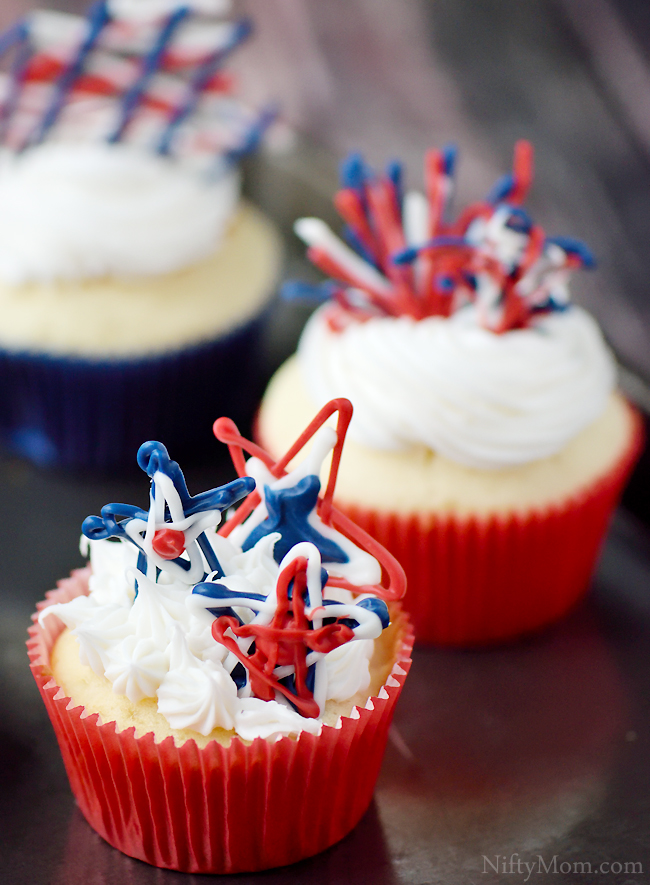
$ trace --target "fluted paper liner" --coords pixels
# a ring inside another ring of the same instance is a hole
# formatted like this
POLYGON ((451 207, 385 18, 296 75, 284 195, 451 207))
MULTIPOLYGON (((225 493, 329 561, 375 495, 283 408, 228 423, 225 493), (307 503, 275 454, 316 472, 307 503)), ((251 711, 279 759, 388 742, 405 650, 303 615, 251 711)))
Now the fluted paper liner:
POLYGON ((173 350, 136 357, 97 358, 12 351, 0 348, 0 441, 10 450, 42 466, 107 470, 134 466, 133 454, 146 439, 164 439, 177 458, 185 454, 196 456, 212 450, 215 442, 209 430, 215 414, 228 414, 241 423, 250 421, 264 382, 260 356, 260 341, 271 309, 268 305, 261 313, 215 339, 173 350), (227 383, 217 383, 217 378, 227 379, 227 383))
MULTIPOLYGON (((285 737, 273 743, 260 738, 248 744, 235 737, 227 748, 212 740, 203 750, 191 739, 178 748, 171 736, 156 744, 152 734, 137 738, 133 728, 118 732, 114 723, 100 724, 98 715, 72 705, 52 678, 49 655, 64 626, 57 617, 49 617, 41 627, 36 621, 29 631, 28 649, 32 670, 56 733, 73 793, 87 821, 107 842, 129 855, 157 866, 199 873, 230 873, 260 870, 291 863, 320 852, 345 836, 358 822, 370 804, 395 704, 409 669, 413 636, 407 619, 398 604, 390 609, 397 628, 395 665, 378 695, 340 721, 340 728, 324 725, 319 736, 303 732, 295 739, 285 737)), ((88 591, 88 568, 71 573, 37 608, 69 600, 88 591)))
POLYGON ((585 594, 611 516, 643 445, 642 421, 637 413, 633 412, 633 428, 627 448, 611 469, 560 505, 522 515, 466 517, 425 514, 405 515, 388 511, 379 511, 335 500, 336 506, 398 558, 405 571, 409 590, 404 605, 411 617, 416 640, 450 646, 475 646, 511 640, 559 620, 585 594))

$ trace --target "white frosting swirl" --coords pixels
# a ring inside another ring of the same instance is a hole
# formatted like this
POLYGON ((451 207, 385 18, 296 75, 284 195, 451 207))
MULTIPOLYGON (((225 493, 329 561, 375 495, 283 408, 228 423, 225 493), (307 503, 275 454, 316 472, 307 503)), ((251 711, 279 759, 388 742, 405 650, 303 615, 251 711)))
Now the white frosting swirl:
POLYGON ((270 738, 278 738, 284 735, 295 734, 301 731, 307 731, 313 734, 319 734, 323 723, 317 719, 305 719, 287 706, 276 701, 264 701, 254 697, 240 699, 236 720, 236 729, 238 734, 246 740, 253 740, 257 737, 270 738))
POLYGON ((46 142, 18 156, 5 152, 0 162, 0 280, 10 285, 66 279, 163 274, 187 266, 213 253, 237 202, 239 185, 235 171, 211 183, 183 164, 126 144, 46 142))
POLYGON ((365 639, 343 645, 329 653, 325 659, 327 674, 327 699, 344 700, 368 688, 370 681, 369 661, 372 655, 374 647, 374 641, 365 639))
POLYGON ((190 728, 204 735, 209 735, 216 726, 230 731, 235 725, 235 714, 238 704, 237 687, 221 663, 198 659, 190 652, 183 631, 177 626, 170 648, 169 668, 157 691, 159 712, 164 716, 173 728, 190 728))
POLYGON ((107 655, 107 665, 104 672, 106 677, 112 684, 115 693, 125 695, 134 702, 155 695, 169 667, 169 657, 165 647, 158 647, 153 637, 138 638, 132 634, 126 636, 120 644, 109 649, 107 655))
POLYGON ((377 317, 362 323, 352 323, 340 332, 332 331, 325 319, 326 306, 311 318, 299 343, 299 358, 308 391, 318 407, 336 396, 348 397, 355 407, 349 437, 373 448, 396 450, 422 444, 453 461, 475 468, 498 468, 526 463, 553 455, 601 414, 615 382, 615 364, 595 321, 577 306, 539 318, 531 328, 496 334, 479 326, 474 306, 462 309, 448 319, 432 317, 417 321, 405 316, 399 318, 377 317))

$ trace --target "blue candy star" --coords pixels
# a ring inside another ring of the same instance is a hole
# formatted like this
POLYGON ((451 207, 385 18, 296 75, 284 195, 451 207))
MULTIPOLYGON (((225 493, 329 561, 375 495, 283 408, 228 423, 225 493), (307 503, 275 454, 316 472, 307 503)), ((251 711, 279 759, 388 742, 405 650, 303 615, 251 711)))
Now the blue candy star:
MULTIPOLYGON (((239 478, 227 484, 194 496, 190 495, 182 472, 178 464, 170 459, 166 448, 161 442, 149 441, 141 446, 137 454, 138 465, 153 480, 153 496, 156 497, 156 474, 162 473, 171 479, 178 497, 185 518, 199 517, 207 511, 225 511, 252 491, 256 482, 250 477, 239 478)), ((139 540, 126 533, 126 525, 134 519, 147 523, 151 513, 133 505, 112 503, 104 506, 101 511, 101 516, 89 516, 82 523, 82 533, 92 540, 101 540, 111 537, 123 538, 136 545, 139 551, 137 568, 144 572, 147 566, 147 552, 142 545, 142 535, 139 540)), ((223 576, 223 570, 205 533, 201 532, 196 538, 196 543, 202 552, 208 567, 211 571, 223 576)), ((179 556, 170 561, 185 571, 189 571, 191 563, 179 556)), ((164 521, 158 528, 164 528, 170 516, 169 509, 165 504, 164 521)))
POLYGON ((323 562, 347 563, 349 558, 339 545, 324 536, 309 522, 308 518, 316 506, 321 485, 318 476, 313 474, 305 477, 292 487, 277 489, 265 485, 265 502, 268 513, 267 518, 252 530, 242 546, 243 551, 251 549, 262 537, 274 532, 279 532, 281 537, 276 543, 274 549, 274 558, 279 564, 292 547, 301 542, 307 541, 313 543, 319 551, 323 562))

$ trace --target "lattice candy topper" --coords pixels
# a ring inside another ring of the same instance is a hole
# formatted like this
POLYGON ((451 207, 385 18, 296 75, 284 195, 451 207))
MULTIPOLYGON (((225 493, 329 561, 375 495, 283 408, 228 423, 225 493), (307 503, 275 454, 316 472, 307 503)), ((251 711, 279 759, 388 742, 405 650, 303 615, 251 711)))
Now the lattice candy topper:
POLYGON ((227 418, 219 418, 214 425, 214 433, 218 440, 227 444, 237 473, 242 478, 254 473, 258 482, 256 490, 251 492, 235 513, 219 530, 220 535, 229 536, 247 550, 264 535, 279 532, 281 538, 276 544, 275 560, 280 562, 293 545, 308 540, 316 546, 329 576, 329 586, 345 588, 355 593, 371 593, 387 601, 400 599, 405 593, 405 577, 402 568, 390 553, 347 517, 333 507, 332 503, 344 440, 352 415, 352 406, 349 400, 338 397, 323 407, 281 459, 276 461, 259 446, 241 436, 234 422, 227 418), (372 558, 381 566, 386 585, 380 580, 364 584, 354 578, 368 574, 367 567, 372 558), (332 457, 327 484, 323 495, 318 474, 324 457, 331 451, 332 457), (296 468, 288 472, 287 467, 313 437, 314 443, 309 456, 296 468), (330 417, 338 412, 336 430, 324 426, 330 417), (244 457, 244 451, 253 456, 247 463, 244 457))
POLYGON ((533 149, 527 141, 515 144, 513 172, 500 179, 485 200, 468 206, 455 221, 449 220, 457 152, 453 147, 428 152, 425 161, 426 196, 415 192, 403 193, 403 171, 399 163, 390 163, 384 176, 374 174, 359 154, 352 154, 342 166, 342 189, 335 196, 335 206, 346 223, 343 233, 348 246, 317 218, 302 218, 295 223, 295 232, 308 246, 308 258, 332 279, 319 287, 293 281, 284 286, 284 297, 332 298, 338 307, 329 314, 333 327, 378 316, 410 316, 417 320, 432 316, 448 316, 470 302, 475 302, 481 325, 498 333, 527 326, 538 314, 566 308, 568 300, 566 282, 571 269, 594 266, 593 256, 581 242, 564 237, 548 238, 521 207, 533 177, 533 149))
POLYGON ((148 512, 134 505, 116 503, 104 505, 99 516, 89 516, 83 522, 82 531, 90 540, 101 540, 111 537, 127 539, 139 549, 137 569, 154 582, 162 570, 183 584, 192 585, 202 580, 211 572, 223 577, 224 572, 205 533, 206 529, 215 527, 220 523, 223 512, 254 490, 255 482, 251 477, 242 477, 222 486, 191 497, 188 491, 183 474, 177 463, 171 460, 164 445, 150 440, 141 446, 137 455, 138 464, 151 478, 150 506, 148 512))
POLYGON ((327 673, 324 660, 326 654, 355 639, 375 639, 389 625, 390 619, 386 602, 376 597, 364 597, 352 605, 323 598, 322 590, 329 577, 322 568, 319 552, 313 544, 304 542, 295 545, 281 562, 275 592, 268 596, 231 590, 226 581, 199 583, 192 592, 200 597, 199 603, 215 616, 212 628, 213 637, 231 652, 224 664, 238 686, 240 696, 253 695, 262 700, 274 700, 279 693, 290 702, 300 714, 308 718, 317 718, 324 709, 327 689, 327 673), (248 610, 248 620, 242 619, 242 610, 248 610))
POLYGON ((255 113, 230 97, 233 81, 221 70, 230 53, 250 35, 251 23, 246 19, 230 22, 205 19, 200 14, 221 11, 228 4, 191 0, 185 3, 102 0, 91 5, 85 18, 41 9, 31 13, 0 36, 0 55, 14 54, 9 72, 0 82, 0 142, 17 152, 51 137, 60 138, 67 133, 74 137, 115 142, 127 140, 161 153, 215 161, 219 170, 255 148, 276 113, 271 106, 255 113))

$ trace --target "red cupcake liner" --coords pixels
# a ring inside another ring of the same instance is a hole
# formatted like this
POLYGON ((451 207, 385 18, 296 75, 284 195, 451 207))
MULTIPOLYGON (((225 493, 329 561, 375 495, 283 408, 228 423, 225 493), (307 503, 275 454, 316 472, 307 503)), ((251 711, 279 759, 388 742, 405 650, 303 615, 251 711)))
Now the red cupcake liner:
MULTIPOLYGON (((394 707, 410 666, 413 634, 405 615, 397 604, 391 610, 398 632, 396 661, 384 686, 362 709, 357 708, 336 727, 324 725, 318 737, 304 732, 295 739, 285 737, 273 743, 260 738, 247 745, 236 736, 227 748, 212 740, 203 750, 191 739, 178 748, 171 736, 156 744, 152 733, 136 738, 133 727, 118 733, 114 722, 100 724, 98 714, 88 714, 81 706, 75 708, 52 678, 49 655, 64 625, 54 616, 30 627, 28 645, 30 665, 54 727, 73 793, 86 820, 106 841, 128 855, 157 866, 198 873, 250 872, 289 864, 318 853, 341 839, 356 825, 369 806, 380 767, 394 707)), ((88 593, 89 569, 74 571, 37 609, 88 593)))
POLYGON ((336 500, 334 504, 398 558, 407 576, 408 593, 404 605, 410 615, 417 641, 447 646, 477 646, 511 640, 557 621, 586 593, 604 535, 628 477, 642 449, 644 435, 640 415, 631 409, 633 427, 627 449, 608 472, 560 505, 522 515, 465 518, 452 515, 418 514, 407 515, 374 510, 336 500))

